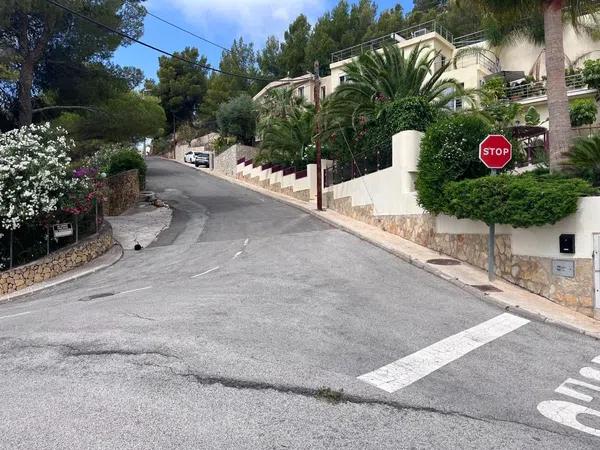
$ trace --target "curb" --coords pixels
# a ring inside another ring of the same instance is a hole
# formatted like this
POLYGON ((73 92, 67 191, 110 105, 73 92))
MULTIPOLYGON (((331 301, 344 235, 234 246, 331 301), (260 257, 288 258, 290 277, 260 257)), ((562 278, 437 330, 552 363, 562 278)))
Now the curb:
MULTIPOLYGON (((334 227, 352 235, 381 249, 401 259, 406 262, 431 274, 447 281, 486 303, 499 307, 505 310, 531 320, 566 329, 600 340, 600 333, 588 330, 563 320, 550 318, 541 313, 534 310, 521 308, 510 304, 492 294, 487 294, 456 278, 447 275, 438 269, 428 264, 414 258, 408 254, 389 247, 379 241, 326 217, 323 213, 296 203, 296 199, 286 198, 281 194, 275 193, 262 188, 225 175, 218 174, 213 171, 192 168, 214 177, 256 192, 293 207, 306 213, 334 227)), ((178 161, 170 160, 177 163, 178 161)))
POLYGON ((24 289, 0 296, 0 304, 7 303, 25 296, 33 294, 52 287, 90 275, 113 265, 121 259, 124 253, 123 249, 119 243, 115 241, 114 245, 102 255, 83 265, 63 274, 59 275, 53 279, 35 284, 24 289))

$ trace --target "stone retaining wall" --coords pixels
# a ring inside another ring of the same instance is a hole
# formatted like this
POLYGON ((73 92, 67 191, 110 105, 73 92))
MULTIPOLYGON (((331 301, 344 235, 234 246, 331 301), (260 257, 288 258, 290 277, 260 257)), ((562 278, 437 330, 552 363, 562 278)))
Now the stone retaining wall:
MULTIPOLYGON (((513 255, 510 235, 496 235, 495 247, 495 259, 497 276, 562 305, 594 318, 593 263, 591 259, 575 258, 575 278, 569 278, 552 275, 552 258, 532 256, 513 255)), ((411 241, 485 270, 487 269, 487 256, 488 236, 481 234, 459 234, 437 233, 435 229, 435 218, 428 214, 420 214, 401 216, 374 216, 372 205, 352 206, 350 197, 334 199, 332 192, 325 195, 325 205, 345 215, 375 226, 411 241)))
POLYGON ((45 257, 26 265, 14 268, 4 272, 0 272, 0 295, 12 293, 30 286, 36 283, 48 280, 88 262, 104 254, 114 243, 112 235, 112 230, 109 224, 105 222, 98 233, 70 246, 58 250, 45 257))
POLYGON ((258 148, 238 144, 236 144, 223 152, 215 156, 214 161, 214 169, 226 175, 234 177, 236 176, 237 161, 242 158, 253 159, 258 153, 258 148))
POLYGON ((121 214, 132 206, 138 201, 140 189, 138 174, 137 169, 132 169, 107 178, 107 185, 109 190, 108 199, 104 204, 104 215, 111 216, 115 216, 121 214))

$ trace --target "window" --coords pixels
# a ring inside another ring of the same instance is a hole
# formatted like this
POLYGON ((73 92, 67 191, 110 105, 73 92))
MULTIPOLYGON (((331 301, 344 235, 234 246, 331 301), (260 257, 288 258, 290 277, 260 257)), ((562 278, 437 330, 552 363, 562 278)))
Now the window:
POLYGON ((304 86, 298 88, 298 96, 303 98, 304 96, 304 88, 305 90, 304 86))
MULTIPOLYGON (((458 111, 462 110, 463 106, 463 99, 461 98, 456 98, 449 102, 448 107, 450 109, 454 111, 458 111)), ((464 83, 460 83, 461 88, 465 89, 464 88, 464 83)), ((447 93, 451 92, 451 90, 446 90, 447 93)))
POLYGON ((340 84, 343 84, 347 82, 347 76, 345 75, 343 75, 339 77, 340 84))
POLYGON ((321 88, 320 95, 323 100, 326 96, 326 88, 325 86, 321 86, 321 88))

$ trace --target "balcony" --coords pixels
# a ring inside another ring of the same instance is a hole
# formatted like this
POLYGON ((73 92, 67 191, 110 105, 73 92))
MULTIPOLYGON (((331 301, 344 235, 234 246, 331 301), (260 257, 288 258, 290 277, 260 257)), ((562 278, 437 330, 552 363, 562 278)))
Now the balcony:
MULTIPOLYGON (((546 81, 536 81, 525 84, 510 87, 506 89, 506 99, 513 101, 519 101, 537 97, 541 97, 547 95, 547 88, 546 81)), ((587 85, 584 81, 582 74, 578 73, 567 76, 566 79, 567 90, 572 91, 582 89, 586 89, 587 85)))
POLYGON ((483 32, 472 33, 456 38, 437 21, 433 20, 384 36, 341 50, 332 53, 331 58, 331 62, 333 63, 356 57, 368 51, 375 51, 383 47, 388 44, 396 44, 434 32, 456 47, 457 48, 475 44, 485 40, 485 36, 483 32))
POLYGON ((382 48, 388 44, 395 44, 434 32, 441 36, 449 42, 453 42, 453 36, 438 22, 434 20, 421 24, 378 38, 344 49, 332 53, 331 58, 331 62, 333 63, 355 57, 369 51, 375 51, 382 48))

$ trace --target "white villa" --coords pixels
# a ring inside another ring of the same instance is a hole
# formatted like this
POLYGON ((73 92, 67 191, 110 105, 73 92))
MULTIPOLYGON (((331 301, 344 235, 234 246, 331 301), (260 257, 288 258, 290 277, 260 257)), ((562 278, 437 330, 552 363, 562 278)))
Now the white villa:
MULTIPOLYGON (((458 37, 454 37, 435 20, 348 48, 332 53, 330 64, 331 75, 321 78, 321 98, 328 96, 341 84, 345 82, 345 66, 355 58, 366 51, 378 50, 388 43, 394 43, 408 53, 418 44, 432 48, 439 52, 440 64, 453 59, 452 64, 446 74, 462 83, 465 89, 478 89, 492 76, 503 76, 512 86, 506 94, 511 101, 518 102, 527 107, 534 106, 540 115, 543 125, 547 126, 548 111, 545 81, 544 48, 528 42, 522 42, 514 46, 498 49, 491 48, 485 40, 484 33, 480 32, 458 37), (467 54, 457 58, 458 52, 467 47, 487 48, 489 52, 467 54), (532 76, 537 80, 532 83, 523 83, 527 74, 532 76)), ((564 33, 565 68, 581 66, 586 58, 600 58, 600 43, 592 41, 589 37, 575 32, 572 27, 566 25, 564 33)), ((314 99, 314 76, 309 73, 295 78, 286 78, 270 83, 253 98, 257 101, 270 90, 284 86, 295 89, 298 95, 304 97, 311 103, 314 99)), ((567 77, 568 96, 573 99, 585 97, 593 98, 596 92, 584 84, 581 74, 576 73, 567 77)), ((458 100, 451 106, 457 110, 463 107, 462 102, 458 100)))

